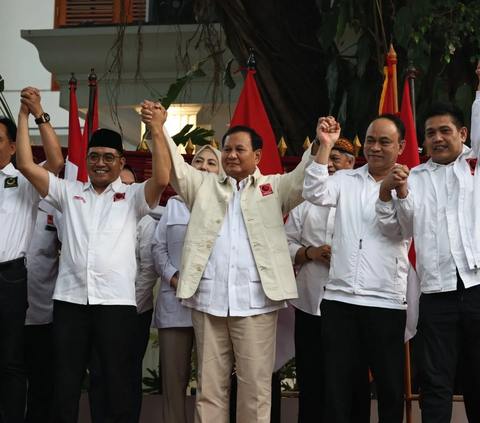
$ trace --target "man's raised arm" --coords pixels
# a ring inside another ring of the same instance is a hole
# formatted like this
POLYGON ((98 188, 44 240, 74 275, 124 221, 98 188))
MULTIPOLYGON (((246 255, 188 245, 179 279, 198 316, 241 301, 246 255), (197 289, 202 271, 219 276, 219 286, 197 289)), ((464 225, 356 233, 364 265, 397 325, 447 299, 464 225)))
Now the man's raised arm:
POLYGON ((163 130, 167 117, 167 110, 162 106, 155 108, 152 102, 145 101, 141 103, 142 109, 142 118, 146 124, 152 135, 152 177, 146 182, 145 189, 145 195, 147 203, 152 207, 156 205, 161 194, 168 185, 172 165, 163 130), (143 119, 146 115, 149 110, 149 119, 143 119))
POLYGON ((477 65, 476 73, 479 81, 475 100, 472 106, 471 127, 471 146, 477 158, 480 156, 480 60, 477 65))
POLYGON ((34 187, 42 197, 46 197, 48 193, 49 183, 49 174, 46 169, 34 163, 30 141, 28 124, 29 108, 24 104, 22 104, 20 110, 18 118, 18 128, 16 145, 17 161, 17 165, 18 169, 34 187))
MULTIPOLYGON (((193 206, 195 199, 196 193, 205 179, 207 173, 200 171, 185 163, 183 158, 173 140, 163 132, 160 134, 156 132, 152 134, 152 140, 155 138, 160 141, 167 151, 167 157, 171 160, 169 169, 171 170, 170 177, 170 183, 173 188, 182 199, 190 210, 193 206)), ((156 117, 155 109, 163 109, 160 103, 153 103, 149 101, 143 101, 141 111, 142 121, 149 127, 156 117)), ((162 156, 165 150, 161 149, 162 156)))
POLYGON ((50 123, 45 117, 44 111, 42 107, 40 93, 38 89, 31 87, 27 87, 21 91, 21 102, 28 107, 29 113, 33 115, 35 119, 42 121, 38 125, 46 158, 43 168, 57 175, 64 165, 64 161, 59 140, 57 135, 50 123))
POLYGON ((339 190, 338 184, 335 182, 335 178, 329 178, 328 169, 328 164, 330 153, 340 135, 341 130, 340 126, 333 117, 320 118, 317 125, 317 139, 321 142, 316 154, 315 161, 307 168, 303 188, 303 195, 304 199, 316 205, 323 206, 336 206, 338 200, 339 190))

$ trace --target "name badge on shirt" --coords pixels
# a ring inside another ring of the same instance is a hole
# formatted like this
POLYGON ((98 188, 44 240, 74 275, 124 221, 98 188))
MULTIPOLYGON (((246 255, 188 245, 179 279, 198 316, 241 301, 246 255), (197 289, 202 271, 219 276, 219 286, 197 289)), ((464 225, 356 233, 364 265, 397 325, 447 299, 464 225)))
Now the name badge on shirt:
POLYGON ((273 190, 271 186, 271 184, 267 183, 269 184, 266 184, 260 185, 260 189, 263 197, 264 196, 265 196, 273 194, 273 190))
POLYGON ((115 193, 113 197, 113 201, 115 202, 123 200, 125 200, 125 193, 115 193))
POLYGON ((50 231, 55 231, 57 230, 55 226, 54 225, 54 216, 52 215, 47 215, 47 223, 45 227, 45 230, 50 231))
POLYGON ((9 177, 5 179, 4 184, 4 188, 9 188, 18 187, 18 177, 9 177))

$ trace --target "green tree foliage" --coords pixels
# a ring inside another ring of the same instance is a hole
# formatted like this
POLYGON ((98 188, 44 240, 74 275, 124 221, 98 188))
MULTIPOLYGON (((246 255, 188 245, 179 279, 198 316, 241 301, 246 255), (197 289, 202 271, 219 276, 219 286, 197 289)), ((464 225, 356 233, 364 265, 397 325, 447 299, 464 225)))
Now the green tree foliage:
POLYGON ((381 72, 391 42, 398 54, 398 87, 401 92, 409 61, 413 62, 419 73, 416 80, 417 123, 422 123, 422 112, 430 103, 440 101, 455 101, 463 110, 468 123, 474 87, 474 67, 480 56, 480 3, 476 0, 461 2, 450 0, 396 0, 390 1, 370 0, 318 0, 318 6, 322 17, 317 35, 327 58, 326 63, 318 63, 327 69, 326 83, 328 88, 329 110, 342 124, 346 136, 353 137, 358 134, 363 135, 367 123, 377 112, 383 78, 381 72), (353 39, 356 43, 356 53, 350 53, 344 39, 353 39))

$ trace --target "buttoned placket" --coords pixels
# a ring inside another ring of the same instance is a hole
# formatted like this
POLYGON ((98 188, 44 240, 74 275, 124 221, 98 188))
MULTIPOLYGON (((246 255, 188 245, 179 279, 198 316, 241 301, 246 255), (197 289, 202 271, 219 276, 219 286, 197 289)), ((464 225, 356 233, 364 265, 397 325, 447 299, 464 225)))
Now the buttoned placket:
POLYGON ((237 278, 238 262, 238 250, 237 245, 239 245, 240 222, 241 208, 241 197, 244 185, 244 181, 240 181, 240 190, 234 185, 233 196, 233 200, 231 204, 233 206, 232 213, 229 213, 230 225, 231 229, 229 250, 228 279, 227 285, 229 302, 228 300, 228 309, 229 311, 232 304, 237 304, 237 297, 235 287, 235 283, 237 278))
POLYGON ((91 297, 95 295, 96 290, 94 284, 95 277, 93 271, 95 264, 95 260, 96 254, 95 250, 96 246, 96 240, 99 227, 100 216, 104 206, 104 202, 107 197, 105 191, 101 194, 96 193, 92 186, 91 188, 93 192, 92 200, 94 201, 94 206, 88 240, 87 265, 87 303, 90 303, 91 297))
MULTIPOLYGON (((452 256, 454 260, 453 266, 456 267, 457 264, 462 262, 459 251, 454 247, 458 245, 458 238, 460 235, 460 229, 458 220, 455 222, 458 217, 458 197, 454 199, 454 180, 455 176, 452 164, 446 168, 446 184, 447 200, 445 212, 446 212, 446 216, 452 256)), ((456 268, 452 269, 453 277, 456 278, 456 268)))

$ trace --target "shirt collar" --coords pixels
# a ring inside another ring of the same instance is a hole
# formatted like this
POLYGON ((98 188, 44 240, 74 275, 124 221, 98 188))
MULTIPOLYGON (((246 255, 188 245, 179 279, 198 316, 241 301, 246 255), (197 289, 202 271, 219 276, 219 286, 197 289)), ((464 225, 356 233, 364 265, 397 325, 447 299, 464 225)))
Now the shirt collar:
MULTIPOLYGON (((104 192, 106 192, 111 188, 115 193, 118 192, 123 184, 121 180, 120 175, 116 180, 108 185, 104 192)), ((83 190, 83 191, 87 190, 91 187, 94 191, 94 188, 90 181, 90 179, 88 182, 84 183, 83 190)))
MULTIPOLYGON (((462 151, 455 161, 452 162, 448 165, 447 166, 452 165, 452 166, 457 162, 464 159, 466 155, 470 154, 471 150, 471 148, 470 148, 464 144, 463 147, 462 151)), ((431 171, 435 171, 436 170, 440 167, 445 165, 440 164, 435 162, 430 158, 427 162, 426 165, 427 169, 431 171)))
POLYGON ((18 170, 14 167, 12 163, 10 162, 2 169, 0 169, 0 172, 4 174, 5 175, 13 175, 18 173, 18 170))
MULTIPOLYGON (((251 180, 252 184, 256 184, 257 181, 258 183, 258 178, 262 175, 258 167, 256 165, 254 173, 243 179, 240 183, 247 182, 245 181, 251 180)), ((217 177, 219 178, 219 182, 224 183, 229 180, 232 179, 235 181, 235 185, 237 183, 235 179, 226 174, 221 174, 217 177)))

